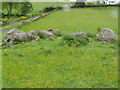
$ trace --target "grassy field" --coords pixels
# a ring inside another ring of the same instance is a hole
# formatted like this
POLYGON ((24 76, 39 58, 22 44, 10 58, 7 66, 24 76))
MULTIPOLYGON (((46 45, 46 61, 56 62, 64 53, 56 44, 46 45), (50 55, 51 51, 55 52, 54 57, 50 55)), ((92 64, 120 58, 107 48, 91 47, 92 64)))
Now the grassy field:
MULTIPOLYGON (((35 14, 47 7, 54 6, 59 6, 57 5, 61 6, 65 4, 71 4, 73 3, 65 2, 32 2, 32 4, 33 10, 29 13, 27 14, 35 14)), ((17 10, 13 9, 13 14, 17 14, 19 12, 17 10)), ((7 10, 4 9, 3 11, 6 15, 7 14, 7 10)))
MULTIPOLYGON (((62 46, 60 45, 61 39, 61 37, 56 37, 54 41, 51 41, 47 39, 41 39, 35 43, 29 43, 31 42, 23 43, 14 46, 13 49, 9 49, 9 48, 2 51, 3 73, 3 88, 48 88, 46 87, 53 88, 117 88, 118 86, 118 61, 117 63, 118 56, 117 52, 118 48, 117 45, 117 41, 114 43, 103 44, 94 40, 93 38, 90 38, 90 42, 88 45, 79 47, 74 47, 62 46)), ((116 12, 117 8, 85 8, 83 9, 75 9, 68 11, 59 11, 52 14, 46 17, 36 21, 28 25, 26 25, 21 28, 20 29, 24 31, 37 30, 46 30, 51 28, 60 30, 66 33, 85 32, 83 33, 92 32, 97 34, 97 28, 100 27, 104 27, 109 28, 114 30, 117 35, 118 33, 118 25, 117 20, 118 18, 115 12, 116 12), (88 19, 85 18, 88 17, 88 19)))
POLYGON ((116 16, 118 15, 115 15, 117 11, 117 8, 85 8, 83 9, 75 9, 68 11, 62 11, 56 12, 42 19, 38 20, 35 22, 28 25, 22 27, 21 30, 25 31, 34 30, 46 30, 51 28, 60 30, 67 33, 80 32, 80 31, 85 32, 96 32, 98 27, 104 28, 103 27, 114 29, 117 34, 118 26, 118 21, 117 23, 118 18, 116 16), (87 17, 88 19, 85 18, 87 17))

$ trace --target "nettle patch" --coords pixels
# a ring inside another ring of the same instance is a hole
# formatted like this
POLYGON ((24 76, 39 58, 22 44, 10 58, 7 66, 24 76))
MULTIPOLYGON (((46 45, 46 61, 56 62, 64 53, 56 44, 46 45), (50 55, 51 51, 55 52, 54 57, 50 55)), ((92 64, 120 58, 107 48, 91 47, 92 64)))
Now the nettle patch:
POLYGON ((72 36, 68 35, 64 35, 66 36, 63 36, 62 41, 61 40, 60 45, 66 45, 71 47, 75 47, 84 46, 88 44, 88 41, 83 38, 79 37, 72 36))

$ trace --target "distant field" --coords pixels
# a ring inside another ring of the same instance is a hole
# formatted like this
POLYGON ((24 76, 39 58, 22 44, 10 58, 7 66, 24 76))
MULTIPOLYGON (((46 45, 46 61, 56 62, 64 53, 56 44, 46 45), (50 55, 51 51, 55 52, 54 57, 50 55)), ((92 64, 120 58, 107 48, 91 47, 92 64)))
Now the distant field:
POLYGON ((31 13, 32 14, 36 13, 42 10, 47 7, 52 6, 59 6, 57 5, 61 6, 65 4, 71 4, 73 3, 63 2, 32 2, 33 10, 31 13))
MULTIPOLYGON (((37 13, 47 7, 52 6, 59 6, 57 5, 61 6, 65 4, 71 4, 73 3, 65 2, 31 2, 33 7, 33 11, 32 11, 29 13, 27 14, 33 14, 37 13)), ((13 14, 15 14, 20 13, 15 9, 13 9, 13 14)), ((7 10, 3 10, 4 13, 7 13, 7 10)))
POLYGON ((24 31, 37 30, 46 30, 51 28, 56 29, 63 31, 67 33, 80 32, 80 31, 83 32, 96 32, 98 27, 105 28, 109 28, 113 29, 117 34, 118 26, 118 24, 117 19, 118 21, 117 14, 117 8, 85 8, 83 9, 75 9, 68 11, 59 11, 52 14, 42 19, 38 20, 37 21, 32 23, 28 25, 23 26, 23 27, 20 29, 24 31))
MULTIPOLYGON (((96 42, 94 38, 90 38, 90 42, 89 44, 85 46, 75 47, 61 46, 60 44, 62 37, 56 37, 55 40, 51 41, 47 39, 41 39, 34 43, 28 42, 22 43, 14 46, 12 49, 8 48, 2 51, 2 61, 3 67, 2 65, 3 73, 3 88, 57 88, 117 88, 118 86, 118 53, 117 40, 115 43, 111 43, 103 44, 97 41, 96 42)), ((34 22, 30 24, 26 25, 21 28, 20 29, 24 31, 37 30, 46 30, 51 28, 56 29, 57 29, 66 33, 71 33, 80 32, 80 31, 84 33, 91 32, 97 34, 97 28, 99 27, 104 28, 102 27, 113 29, 117 35, 118 31, 118 25, 117 8, 84 8, 82 9, 75 9, 68 11, 59 11, 52 14, 34 22)))

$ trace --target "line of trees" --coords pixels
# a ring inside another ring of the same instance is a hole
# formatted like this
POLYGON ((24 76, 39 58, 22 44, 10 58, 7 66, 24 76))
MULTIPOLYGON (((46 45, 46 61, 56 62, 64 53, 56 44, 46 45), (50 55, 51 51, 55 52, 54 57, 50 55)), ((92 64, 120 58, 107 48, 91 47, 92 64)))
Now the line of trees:
POLYGON ((33 10, 32 4, 29 2, 3 2, 2 5, 2 10, 6 10, 7 11, 7 15, 9 19, 11 17, 13 13, 13 9, 17 10, 21 15, 25 15, 29 12, 33 10))
POLYGON ((74 8, 87 7, 107 7, 116 6, 120 6, 120 4, 112 4, 114 5, 110 4, 98 3, 92 3, 88 2, 90 3, 80 2, 75 2, 73 6, 71 7, 74 8))

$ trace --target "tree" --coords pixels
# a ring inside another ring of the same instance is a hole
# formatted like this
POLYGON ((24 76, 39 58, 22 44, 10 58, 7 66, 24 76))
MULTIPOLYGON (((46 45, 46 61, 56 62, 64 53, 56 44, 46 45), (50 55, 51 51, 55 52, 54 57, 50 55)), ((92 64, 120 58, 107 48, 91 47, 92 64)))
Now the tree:
POLYGON ((28 13, 33 10, 32 4, 29 2, 21 2, 20 10, 22 15, 26 15, 28 13))
POLYGON ((18 2, 3 2, 2 5, 2 9, 6 9, 8 13, 9 18, 12 14, 12 11, 14 7, 15 9, 18 4, 18 2))
POLYGON ((12 13, 13 9, 17 9, 15 10, 20 11, 21 14, 24 15, 25 15, 32 10, 33 10, 32 5, 31 3, 27 1, 28 2, 24 1, 26 2, 4 2, 2 3, 2 7, 3 11, 5 8, 7 11, 8 17, 12 17, 10 16, 14 13, 12 13))

